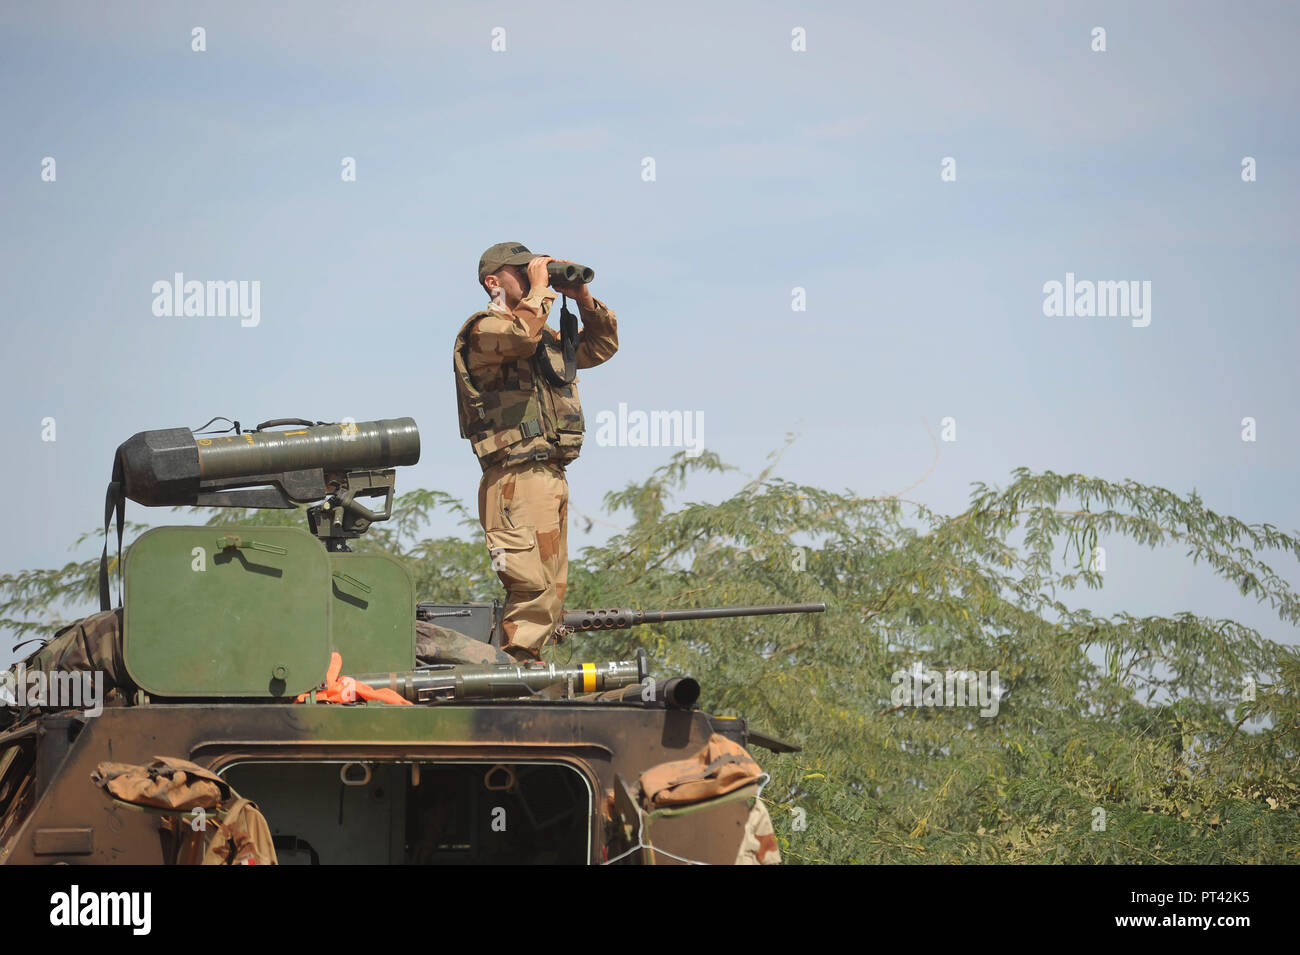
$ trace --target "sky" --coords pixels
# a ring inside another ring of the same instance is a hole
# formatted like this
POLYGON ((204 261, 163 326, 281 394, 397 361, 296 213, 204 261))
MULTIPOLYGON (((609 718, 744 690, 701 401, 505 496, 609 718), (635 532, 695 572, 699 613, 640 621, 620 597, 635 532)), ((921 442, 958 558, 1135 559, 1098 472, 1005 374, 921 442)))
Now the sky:
MULTIPOLYGON (((0 293, 4 306, 0 383, 10 429, 2 451, 9 501, 0 573, 55 565, 99 551, 69 545, 99 523, 115 447, 138 430, 197 426, 211 418, 416 419, 423 439, 421 463, 398 474, 399 488, 436 487, 473 505, 480 471, 457 427, 449 353, 456 328, 486 301, 473 273, 485 247, 506 240, 594 267, 593 293, 618 314, 620 353, 580 378, 589 424, 604 410, 678 410, 703 420, 703 445, 739 470, 692 483, 690 499, 724 499, 794 435, 775 472, 792 481, 872 496, 902 491, 942 513, 964 510, 974 481, 1005 486, 1016 466, 1140 482, 1200 496, 1211 510, 1297 533, 1297 262, 1300 249, 1298 7, 1285 3, 808 4, 748 3, 2 3, 0 15, 0 293), (258 282, 257 323, 232 316, 156 316, 154 284, 181 273, 189 280, 258 282), (1045 287, 1075 281, 1139 283, 1146 316, 1045 315, 1045 287)), ((1105 590, 1074 597, 1094 610, 1231 616, 1291 644, 1299 634, 1176 550, 1154 551, 1110 540, 1105 590)), ((644 478, 676 448, 600 446, 591 438, 570 474, 573 514, 600 517, 603 494, 644 478)), ((571 552, 610 533, 572 523, 571 552)), ((128 519, 165 523, 173 517, 128 504, 128 519)), ((1295 586, 1296 563, 1276 555, 1269 563, 1295 586)))

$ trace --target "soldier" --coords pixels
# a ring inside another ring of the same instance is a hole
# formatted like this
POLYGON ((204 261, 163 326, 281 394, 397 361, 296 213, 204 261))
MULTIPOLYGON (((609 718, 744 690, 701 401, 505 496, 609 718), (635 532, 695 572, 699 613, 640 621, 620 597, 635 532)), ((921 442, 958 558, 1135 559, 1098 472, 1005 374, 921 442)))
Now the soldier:
POLYGON ((478 497, 479 514, 494 566, 508 593, 502 621, 503 649, 518 661, 540 659, 540 650, 561 622, 567 577, 567 528, 568 488, 565 469, 579 454, 585 428, 574 377, 566 382, 561 336, 545 324, 557 292, 577 302, 583 325, 577 337, 576 369, 591 368, 608 360, 618 350, 616 315, 579 283, 548 286, 547 267, 552 258, 532 253, 520 243, 506 242, 491 246, 479 260, 478 281, 492 299, 491 306, 472 315, 457 332, 453 357, 461 435, 469 440, 483 470, 478 497))

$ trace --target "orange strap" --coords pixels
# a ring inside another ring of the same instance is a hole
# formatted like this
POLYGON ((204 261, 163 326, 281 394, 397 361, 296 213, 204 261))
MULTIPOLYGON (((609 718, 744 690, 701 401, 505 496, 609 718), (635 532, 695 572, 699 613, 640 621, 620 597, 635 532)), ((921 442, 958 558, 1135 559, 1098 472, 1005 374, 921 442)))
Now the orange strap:
MULTIPOLYGON (((342 666, 341 655, 335 650, 331 655, 330 663, 325 680, 321 688, 315 691, 315 703, 354 703, 359 697, 365 700, 375 700, 394 705, 412 705, 410 701, 390 689, 375 689, 348 676, 340 677, 342 666)), ((308 702, 310 694, 304 693, 295 698, 298 703, 308 702)))

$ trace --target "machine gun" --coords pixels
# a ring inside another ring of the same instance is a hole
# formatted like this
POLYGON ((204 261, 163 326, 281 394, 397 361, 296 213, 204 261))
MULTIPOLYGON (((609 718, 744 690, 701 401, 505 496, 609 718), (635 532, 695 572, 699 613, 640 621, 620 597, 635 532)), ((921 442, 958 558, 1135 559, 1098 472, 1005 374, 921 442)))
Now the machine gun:
POLYGON ((624 629, 652 623, 780 614, 820 613, 825 611, 827 605, 819 603, 809 603, 653 611, 626 609, 589 609, 564 613, 563 626, 572 632, 624 629))
MULTIPOLYGON (((679 621, 782 614, 824 613, 827 605, 819 602, 790 604, 670 610, 663 611, 628 609, 588 609, 567 612, 563 615, 560 636, 578 632, 624 629, 647 624, 679 621)), ((498 602, 457 604, 426 601, 417 604, 417 618, 497 647, 501 646, 501 607, 498 602)))

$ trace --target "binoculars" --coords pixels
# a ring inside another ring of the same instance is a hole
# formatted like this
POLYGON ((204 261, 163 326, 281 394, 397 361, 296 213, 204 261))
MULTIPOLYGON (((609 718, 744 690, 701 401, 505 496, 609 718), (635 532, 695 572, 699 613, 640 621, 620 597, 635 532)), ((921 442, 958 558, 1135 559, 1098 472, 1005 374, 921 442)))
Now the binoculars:
POLYGON ((577 282, 584 284, 590 283, 594 278, 594 270, 586 266, 566 262, 552 261, 547 265, 548 279, 548 284, 552 285, 556 283, 567 284, 577 282))

